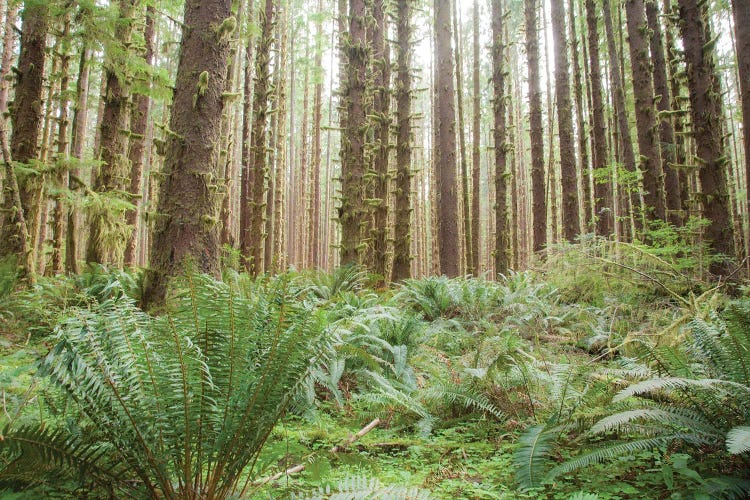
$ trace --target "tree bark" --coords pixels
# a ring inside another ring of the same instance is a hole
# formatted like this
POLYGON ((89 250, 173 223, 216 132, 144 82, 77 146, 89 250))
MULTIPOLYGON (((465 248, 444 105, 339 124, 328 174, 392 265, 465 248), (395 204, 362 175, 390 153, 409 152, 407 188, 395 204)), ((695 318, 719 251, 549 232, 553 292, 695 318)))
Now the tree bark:
POLYGON ((321 202, 320 177, 322 156, 321 137, 323 79, 325 74, 322 64, 323 48, 323 35, 324 37, 322 18, 324 14, 322 0, 318 0, 317 11, 316 32, 314 66, 316 74, 313 101, 313 130, 311 186, 311 211, 309 215, 311 236, 309 247, 308 263, 314 268, 320 268, 323 262, 320 233, 322 229, 321 220, 321 202))
POLYGON ((555 50, 554 58, 555 64, 555 93, 557 104, 557 117, 559 125, 559 140, 562 189, 562 214, 563 236, 568 242, 573 242, 580 233, 580 226, 578 200, 578 191, 573 128, 573 116, 570 89, 569 63, 567 52, 567 39, 565 25, 565 9, 563 0, 552 0, 551 20, 555 50))
POLYGON ((642 173, 646 218, 651 219, 666 220, 666 208, 661 154, 659 144, 659 134, 655 112, 655 104, 653 73, 647 35, 649 29, 646 21, 644 0, 626 0, 626 20, 631 61, 631 66, 635 104, 635 112, 640 159, 639 166, 642 173))
POLYGON ((478 0, 474 0, 472 14, 472 43, 472 119, 472 165, 471 230, 471 245, 472 267, 476 273, 480 273, 480 251, 481 245, 480 222, 480 186, 481 164, 481 105, 480 82, 479 4, 478 0))
MULTIPOLYGON (((740 83, 740 93, 742 113, 744 154, 745 164, 745 178, 750 184, 750 2, 743 0, 732 0, 736 46, 737 66, 740 83)), ((746 193, 745 198, 746 212, 750 218, 750 195, 746 193)))
POLYGON ((451 7, 450 0, 434 0, 435 56, 436 66, 436 108, 435 112, 436 124, 435 149, 438 221, 438 236, 440 267, 440 272, 449 277, 459 276, 460 268, 458 210, 456 165, 457 165, 455 97, 453 67, 454 55, 451 43, 451 7))
POLYGON ((392 280, 397 282, 411 277, 411 212, 411 193, 412 175, 411 162, 412 154, 411 111, 412 89, 411 64, 412 50, 412 20, 413 0, 397 0, 397 51, 396 116, 397 124, 396 157, 395 223, 394 228, 394 259, 392 273, 392 280))
MULTIPOLYGON (((9 156, 4 160, 27 164, 38 159, 40 149, 38 144, 42 119, 42 103, 47 34, 49 26, 49 6, 45 3, 29 3, 24 9, 21 17, 23 25, 21 37, 20 52, 16 74, 15 95, 10 115, 12 129, 9 156)), ((4 198, 3 209, 6 214, 0 234, 0 258, 10 255, 20 255, 27 247, 28 265, 22 272, 32 277, 35 272, 34 266, 36 242, 34 236, 38 233, 39 223, 38 197, 42 186, 42 173, 22 176, 13 175, 18 184, 17 189, 20 206, 15 203, 16 194, 8 192, 4 198), (30 241, 24 241, 19 218, 23 220, 27 229, 26 234, 30 241)), ((11 186, 11 191, 17 191, 11 186)))
POLYGON ((705 236, 714 252, 724 258, 712 264, 710 270, 714 275, 725 276, 732 271, 728 261, 735 256, 729 199, 725 169, 727 160, 723 141, 722 122, 723 118, 720 83, 714 60, 713 40, 709 21, 707 4, 698 0, 679 0, 679 22, 687 65, 686 69, 690 98, 693 136, 696 144, 696 155, 700 168, 699 173, 701 188, 699 195, 703 208, 703 216, 711 222, 705 229, 705 236))
POLYGON ((508 145, 506 141, 505 67, 504 60, 505 47, 503 37, 503 0, 492 0, 491 6, 492 12, 492 79, 494 95, 493 102, 494 126, 495 192, 495 249, 494 256, 496 273, 505 274, 511 265, 509 251, 510 241, 507 202, 507 159, 508 145))
POLYGON ((537 0, 525 0, 524 7, 525 18, 526 50, 528 62, 529 114, 530 127, 532 192, 533 210, 533 252, 541 252, 546 245, 547 227, 547 215, 544 152, 544 133, 542 121, 542 110, 540 80, 539 57, 538 23, 537 14, 538 4, 537 0))
POLYGON ((349 0, 349 29, 342 42, 346 61, 345 76, 342 87, 343 112, 341 146, 342 194, 338 217, 341 227, 340 265, 359 264, 365 251, 362 237, 368 212, 364 204, 366 163, 365 156, 365 130, 367 126, 365 107, 366 68, 369 57, 369 49, 366 33, 366 2, 362 0, 349 0))
MULTIPOLYGON (((5 17, 2 55, 0 61, 0 82, 7 82, 9 77, 15 54, 15 25, 19 6, 12 2, 7 7, 5 17)), ((0 119, 5 119, 5 115, 8 110, 8 99, 10 88, 10 84, 0 85, 0 119)))
POLYGON ((224 88, 229 50, 228 34, 222 31, 231 15, 231 0, 186 0, 184 25, 163 175, 164 179, 159 199, 158 214, 152 242, 150 266, 145 278, 143 300, 145 306, 157 307, 165 302, 168 280, 191 266, 198 271, 218 276, 220 255, 219 251, 220 231, 218 223, 219 209, 214 156, 220 140, 220 125, 223 103, 222 93, 224 88))
MULTIPOLYGON (((129 189, 135 208, 127 213, 127 224, 133 228, 126 247, 124 259, 125 266, 132 267, 137 266, 138 248, 138 239, 141 209, 141 199, 144 165, 146 158, 146 138, 150 116, 151 98, 145 93, 139 93, 134 96, 132 106, 130 142, 128 157, 131 164, 130 183, 129 189)), ((146 15, 144 33, 144 62, 149 69, 153 64, 155 47, 155 19, 156 13, 153 7, 149 5, 146 15)), ((145 80, 144 85, 146 90, 151 88, 151 75, 147 72, 142 76, 145 80)))

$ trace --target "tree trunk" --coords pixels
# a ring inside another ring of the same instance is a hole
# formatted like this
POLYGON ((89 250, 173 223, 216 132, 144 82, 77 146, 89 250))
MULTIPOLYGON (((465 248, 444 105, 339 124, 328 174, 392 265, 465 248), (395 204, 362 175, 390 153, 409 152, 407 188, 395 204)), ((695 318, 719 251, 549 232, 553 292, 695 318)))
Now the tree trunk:
MULTIPOLYGON (((699 174, 702 192, 699 196, 703 206, 703 216, 711 222, 704 232, 713 252, 728 259, 734 258, 733 234, 725 169, 726 163, 725 149, 723 143, 721 90, 714 60, 714 55, 707 3, 696 0, 679 0, 679 10, 680 24, 687 67, 687 78, 690 95, 693 136, 696 144, 696 154, 700 167, 699 174)), ((712 264, 710 269, 712 273, 725 277, 731 270, 730 262, 723 260, 712 264)))
POLYGON ((436 66, 436 108, 435 112, 436 140, 435 148, 438 221, 438 236, 440 267, 440 272, 449 277, 457 277, 460 272, 459 238, 456 163, 456 117, 454 101, 455 97, 453 69, 453 50, 451 44, 451 0, 434 0, 435 56, 436 66))
POLYGON ((186 0, 184 26, 172 110, 162 184, 151 250, 150 267, 145 278, 143 300, 145 306, 159 306, 165 302, 168 279, 184 271, 187 266, 218 277, 220 256, 219 247, 220 238, 218 196, 216 187, 215 148, 219 143, 220 125, 229 48, 231 0, 186 0))
MULTIPOLYGON (((87 127, 89 92, 90 64, 91 52, 88 46, 88 42, 84 39, 80 49, 81 54, 79 63, 78 76, 76 87, 76 101, 72 124, 71 156, 80 162, 83 158, 87 127)), ((80 235, 80 214, 76 207, 72 206, 68 212, 66 243, 66 269, 69 273, 78 274, 80 270, 78 262, 80 235)), ((86 187, 80 185, 82 168, 74 167, 70 172, 68 188, 72 190, 86 187)))
MULTIPOLYGON (((736 44, 737 66, 740 83, 739 87, 741 100, 745 167, 745 178, 750 184, 750 2, 743 0, 732 0, 736 44)), ((746 193, 745 198, 746 212, 750 218, 750 195, 746 193)))
MULTIPOLYGON (((321 136, 323 78, 325 74, 322 64, 323 48, 323 28, 322 17, 324 13, 322 0, 318 0, 317 11, 315 49, 314 65, 316 73, 316 80, 313 101, 313 124, 312 167, 311 177, 312 181, 311 206, 311 212, 309 216, 311 236, 309 247, 308 263, 315 269, 320 268, 323 264, 320 233, 322 229, 321 220, 321 203, 320 176, 322 155, 321 136)), ((330 141, 328 145, 330 150, 330 141)))
POLYGON ((626 0, 626 14, 635 104, 635 112, 640 159, 639 165, 642 172, 646 218, 651 219, 666 220, 666 210, 662 164, 659 144, 660 142, 654 105, 655 101, 653 75, 647 35, 649 29, 646 21, 644 0, 626 0))
MULTIPOLYGON (((124 262, 127 267, 137 266, 138 240, 141 206, 141 197, 146 148, 146 137, 150 115, 150 98, 145 92, 134 95, 132 107, 129 159, 131 165, 130 184, 129 191, 132 197, 135 208, 127 213, 127 224, 133 228, 125 252, 124 262)), ((155 46, 155 19, 156 13, 153 7, 149 6, 147 10, 143 36, 145 45, 144 62, 149 69, 153 64, 155 46)), ((144 85, 147 90, 151 88, 151 75, 147 72, 141 77, 145 79, 144 85)))
POLYGON ((264 245, 266 237, 266 202, 268 175, 267 151, 268 143, 267 121, 269 113, 269 99, 273 91, 270 79, 270 61, 275 19, 275 6, 273 0, 266 0, 264 11, 260 12, 261 34, 257 41, 255 57, 255 85, 253 99, 253 120, 249 150, 244 161, 248 162, 249 176, 249 214, 248 227, 244 228, 245 232, 243 255, 246 260, 246 269, 254 277, 263 271, 264 245))
POLYGON ((364 202, 366 162, 365 157, 365 130, 367 126, 367 119, 365 109, 366 66, 369 59, 369 49, 366 33, 366 2, 362 0, 349 0, 349 30, 342 43, 346 62, 346 77, 342 84, 342 110, 344 114, 341 142, 342 194, 338 218, 341 225, 341 265, 361 263, 361 258, 364 254, 362 231, 366 225, 368 212, 364 202))
POLYGON ((524 7, 525 18, 526 50, 528 62, 529 113, 531 152, 531 162, 533 214, 533 252, 541 252, 546 245, 547 229, 547 215, 545 173, 544 152, 544 133, 542 121, 542 110, 540 81, 538 23, 537 15, 538 5, 537 0, 525 0, 524 7))
MULTIPOLYGON (((15 54, 15 25, 19 6, 14 2, 10 2, 6 10, 4 28, 2 55, 0 61, 0 82, 7 82, 9 77, 15 54)), ((4 120, 8 109, 8 98, 10 89, 10 85, 6 83, 5 85, 0 85, 0 119, 4 120)))
POLYGON ((389 163, 390 119, 390 49, 387 38, 386 6, 383 0, 374 0, 373 7, 374 28, 372 36, 373 52, 372 60, 374 93, 373 106, 375 146, 374 150, 373 203, 373 228, 372 239, 374 263, 373 271, 386 282, 391 278, 388 267, 388 222, 390 202, 388 188, 389 184, 388 169, 389 163))
POLYGON ((551 20, 555 50, 554 58, 555 64, 555 93, 557 105, 557 117, 559 128, 560 163, 562 187, 562 214, 563 236, 568 242, 573 242, 580 233, 580 224, 578 208, 578 191, 573 128, 573 117, 570 90, 569 64, 567 52, 567 39, 565 27, 565 9, 563 0, 552 0, 551 20))
POLYGON ((481 246, 480 223, 480 186, 481 164, 481 148, 480 144, 481 118, 480 70, 479 15, 479 5, 478 0, 473 0, 472 33, 473 38, 472 49, 472 105, 473 109, 472 136, 472 171, 471 224, 471 245, 472 267, 476 273, 480 273, 480 250, 481 246))
POLYGON ((599 44, 598 25, 594 0, 585 0, 588 34, 589 56, 589 67, 592 107, 591 111, 593 136, 593 154, 595 198, 595 211, 597 219, 597 234, 607 237, 613 232, 613 217, 611 181, 612 177, 609 165, 609 157, 607 148, 606 125, 604 117, 604 106, 602 94, 601 72, 599 58, 599 44))
POLYGON ((411 111, 412 89, 411 65, 412 49, 412 23, 413 0, 397 0, 397 56, 396 111, 397 129, 396 152, 396 176, 394 242, 394 259, 392 273, 392 280, 397 282, 411 277, 411 193, 412 175, 411 162, 412 154, 411 111))
POLYGON ((581 205, 583 212, 583 227, 587 232, 591 221, 591 198, 589 172, 588 138, 586 132, 586 113, 583 103, 584 89, 582 81, 582 74, 579 57, 579 49, 576 26, 575 6, 578 0, 569 0, 568 18, 570 26, 571 52, 573 64, 573 81, 575 105, 575 116, 578 145, 579 169, 582 189, 581 194, 583 198, 581 205))
POLYGON ((504 57, 505 46, 503 39, 503 0, 492 0, 492 67, 493 99, 494 129, 495 189, 496 194, 495 209, 495 272, 505 274, 510 267, 509 245, 510 241, 507 202, 507 157, 508 145, 506 141, 506 133, 505 72, 504 57))
MULTIPOLYGON (((619 131, 618 135, 621 155, 625 169, 629 172, 635 172, 636 167, 635 154, 630 133, 630 127, 626 109, 622 75, 616 47, 616 42, 612 22, 610 0, 602 0, 602 7, 609 55, 610 71, 610 77, 616 117, 616 123, 619 131)), ((629 196, 632 210, 640 204, 637 190, 632 186, 620 186, 620 189, 633 189, 629 196)), ((622 213, 623 216, 633 215, 622 213)))
MULTIPOLYGON (((19 58, 17 66, 14 102, 11 108, 11 118, 12 132, 9 155, 5 160, 26 164, 38 159, 40 126, 42 121, 42 102, 44 73, 46 54, 46 41, 50 17, 47 3, 29 3, 24 9, 21 17, 23 24, 19 58)), ((42 174, 29 174, 24 176, 9 175, 10 184, 13 178, 17 179, 20 208, 15 202, 15 189, 11 186, 12 193, 8 192, 4 198, 3 209, 6 215, 0 235, 0 258, 10 255, 20 255, 23 248, 28 248, 28 266, 21 272, 33 277, 35 257, 34 253, 36 244, 34 237, 38 232, 39 222, 38 197, 42 186, 42 174), (21 229, 21 218, 27 229, 27 235, 32 241, 24 241, 21 229)))

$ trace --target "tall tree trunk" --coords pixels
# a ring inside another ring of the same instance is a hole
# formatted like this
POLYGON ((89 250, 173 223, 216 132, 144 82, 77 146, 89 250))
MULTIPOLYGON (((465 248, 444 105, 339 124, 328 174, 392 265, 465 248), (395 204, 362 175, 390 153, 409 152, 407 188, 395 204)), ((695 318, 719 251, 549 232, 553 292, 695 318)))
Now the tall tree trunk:
MULTIPOLYGON (((70 63, 71 57, 70 46, 71 12, 65 12, 61 37, 60 71, 61 71, 60 81, 57 146, 57 156, 56 161, 60 162, 68 157, 69 106, 68 89, 70 82, 70 63)), ((55 178, 55 182, 59 194, 54 195, 53 234, 52 270, 56 274, 64 273, 64 257, 67 216, 67 201, 63 199, 62 191, 69 183, 69 170, 59 167, 55 178)), ((72 9, 72 1, 65 8, 72 9)))
POLYGON ((510 242, 507 202, 507 159, 508 145, 506 141, 506 126, 505 77, 503 27, 504 22, 503 13, 503 0, 492 0, 491 6, 492 12, 492 65, 494 132, 495 186, 496 197, 495 206, 495 249, 494 256, 496 273, 506 273, 510 266, 509 246, 510 242))
POLYGON ((589 62, 589 70, 591 87, 593 144, 592 150, 593 154, 595 198, 595 211, 597 219, 597 234, 608 237, 614 229, 613 224, 612 194, 611 183, 612 176, 609 170, 609 156, 607 147, 606 126, 604 116, 604 105, 602 95, 601 71, 600 66, 598 25, 594 0, 585 0, 586 13, 588 30, 589 62), (602 173, 596 175, 597 171, 602 173))
POLYGON ((438 235, 440 266, 440 272, 449 277, 459 276, 460 270, 458 209, 456 164, 456 122, 453 65, 454 56, 451 44, 451 7, 450 0, 434 0, 435 60, 437 64, 435 85, 437 106, 435 111, 436 141, 435 147, 438 221, 438 235))
POLYGON ((575 105, 575 118, 578 143, 579 169, 582 189, 580 194, 583 198, 581 205, 583 212, 583 218, 584 229, 588 232, 591 210, 591 199, 589 171, 588 137, 586 133, 586 112, 584 108, 584 89, 582 81, 582 74, 579 56, 579 49, 576 26, 575 8, 577 0, 569 0, 568 20, 570 27, 571 53, 573 64, 573 81, 575 105))
MULTIPOLYGON (((711 222, 705 229, 705 235, 713 251, 730 259, 734 257, 733 234, 725 168, 726 164, 725 148, 723 142, 721 89, 714 61, 713 41, 708 15, 708 5, 698 0, 678 0, 680 24, 687 67, 687 78, 690 95, 693 136, 696 144, 696 154, 700 167, 699 174, 701 186, 700 200, 703 206, 703 216, 711 222)), ((711 264, 711 273, 722 276, 727 275, 731 270, 727 261, 724 260, 711 264)))
MULTIPOLYGON (((89 49, 87 40, 84 39, 80 49, 80 57, 76 90, 76 101, 72 123, 72 133, 71 156, 80 162, 83 158, 87 130, 91 50, 89 49)), ((80 234, 80 214, 76 206, 71 206, 68 212, 66 243, 66 270, 70 273, 76 274, 80 272, 78 261, 80 234)), ((72 190, 83 188, 81 177, 81 168, 77 166, 70 171, 68 188, 72 190)))
MULTIPOLYGON (((133 228, 125 251, 124 262, 126 266, 133 267, 137 265, 139 224, 141 209, 141 197, 146 149, 146 138, 150 115, 150 98, 146 93, 137 93, 133 99, 131 121, 130 145, 128 156, 131 166, 130 182, 129 191, 132 195, 135 208, 127 213, 127 224, 133 228)), ((155 19, 156 13, 153 7, 149 5, 146 15, 144 33, 144 61, 148 69, 153 65, 155 45, 155 19)), ((143 84, 147 91, 151 86, 151 75, 147 72, 141 77, 146 80, 143 84)))
POLYGON ((128 64, 131 40, 135 22, 137 0, 118 0, 119 12, 115 32, 115 43, 105 56, 105 67, 106 89, 104 96, 104 109, 100 126, 101 140, 98 156, 102 163, 94 184, 94 189, 102 199, 89 213, 90 234, 87 251, 87 262, 120 265, 130 232, 120 219, 125 217, 125 211, 119 206, 131 200, 121 194, 127 189, 126 183, 130 176, 129 162, 127 156, 129 121, 130 78, 128 64))
POLYGON ((143 301, 145 306, 159 306, 165 301, 168 279, 184 271, 187 264, 199 271, 219 276, 219 246, 220 239, 218 194, 211 184, 216 181, 214 148, 219 144, 220 125, 229 48, 231 0, 186 0, 184 26, 171 116, 161 192, 157 211, 158 215, 152 241, 150 266, 145 279, 143 301))
POLYGON ((481 164, 481 148, 480 144, 481 118, 480 69, 479 16, 479 5, 478 0, 473 0, 472 23, 472 109, 472 171, 471 224, 471 245, 472 267, 476 273, 480 273, 480 250, 481 246, 480 223, 480 186, 481 164))
POLYGON ((373 7, 374 28, 372 37, 373 49, 372 61, 374 94, 373 99, 374 133, 375 137, 373 189, 374 198, 372 239, 374 263, 373 271, 387 282, 390 277, 388 266, 388 222, 390 201, 388 189, 389 183, 388 171, 389 161, 390 126, 391 122, 390 111, 390 49, 387 37, 387 29, 386 6, 383 0, 374 0, 373 7))
POLYGON ((539 252, 546 246, 547 226, 547 215, 544 154, 544 133, 542 121, 542 110, 540 80, 539 56, 538 20, 537 15, 538 5, 537 0, 525 0, 524 7, 525 18, 526 50, 528 62, 529 113, 531 152, 531 162, 533 214, 533 252, 539 252))
MULTIPOLYGON (((322 231, 321 218, 321 202, 320 177, 322 156, 321 137, 323 79, 325 74, 322 64, 323 48, 323 28, 322 17, 324 13, 322 0, 318 0, 317 11, 315 49, 314 65, 315 71, 315 85, 313 101, 313 130, 311 186, 311 212, 309 216, 311 237, 309 244, 308 262, 314 268, 320 268, 323 264, 320 232, 322 231)), ((330 141, 328 146, 330 150, 330 141)))
POLYGON ((559 140, 562 189, 562 215, 563 237, 571 243, 580 233, 580 225, 578 201, 578 191, 573 128, 573 116, 570 92, 569 62, 567 52, 567 38, 565 26, 565 13, 564 0, 552 0, 551 20, 555 50, 554 58, 555 64, 555 92, 557 107, 557 117, 559 125, 559 140))
MULTIPOLYGON (((9 77, 15 54, 15 26, 19 6, 14 2, 10 2, 7 6, 5 17, 2 55, 0 61, 0 82, 7 82, 9 77)), ((0 119, 4 120, 8 109, 8 98, 10 89, 10 85, 0 85, 0 119)))
MULTIPOLYGON (((248 253, 252 245, 253 236, 250 231, 250 219, 252 211, 251 188, 252 190, 250 165, 252 120, 253 106, 253 69, 255 65, 254 52, 255 36, 249 34, 245 52, 243 96, 243 116, 241 138, 241 160, 242 170, 240 178, 240 206, 239 239, 241 253, 244 259, 247 259, 248 253)), ((248 9, 248 16, 252 19, 252 4, 248 9)), ((262 16, 259 11, 258 16, 262 16)))
MULTIPOLYGON (((630 132, 630 127, 626 109, 622 74, 617 52, 615 35, 612 23, 610 0, 602 0, 602 6, 610 66, 610 77, 616 117, 616 122, 618 129, 618 136, 621 156, 626 170, 635 173, 636 167, 635 153, 630 132)), ((634 210, 639 204, 637 189, 633 189, 630 195, 630 202, 634 210)), ((632 214, 621 214, 625 216, 632 216, 632 214)), ((628 189, 627 185, 620 188, 628 189)))
MULTIPOLYGON (((740 84, 739 86, 742 112, 744 156, 745 162, 745 179, 750 185, 750 2, 743 0, 732 0, 736 46, 737 66, 740 84)), ((750 194, 746 192, 745 199, 746 211, 750 219, 750 194)))
MULTIPOLYGON (((5 160, 26 164, 38 159, 40 126, 42 121, 42 102, 47 33, 49 26, 49 6, 45 3, 27 3, 21 16, 23 24, 19 58, 17 66, 14 102, 11 111, 12 132, 9 155, 5 160)), ((35 257, 34 252, 36 244, 34 237, 38 232, 39 222, 38 198, 42 185, 42 174, 32 174, 21 176, 8 174, 10 192, 5 193, 3 208, 6 214, 16 213, 5 217, 0 235, 0 258, 9 255, 21 255, 24 248, 28 249, 26 267, 21 273, 33 276, 35 257), (20 207, 15 202, 15 189, 11 185, 13 179, 17 179, 20 207), (27 229, 27 235, 32 241, 25 241, 21 228, 23 224, 27 229)), ((13 172, 13 168, 6 166, 6 172, 13 172)))
POLYGON ((364 185, 366 169, 365 150, 365 130, 367 123, 365 108, 366 67, 370 52, 366 35, 366 2, 362 0, 349 0, 349 29, 342 42, 346 62, 345 78, 342 82, 343 118, 341 144, 341 172, 342 194, 338 217, 341 227, 341 265, 360 263, 364 251, 362 237, 362 232, 367 222, 367 210, 364 203, 365 193, 364 185))
POLYGON ((640 169, 642 173, 643 181, 646 218, 651 219, 666 220, 666 208, 661 154, 659 144, 659 134, 655 112, 655 104, 653 73, 647 37, 649 29, 646 21, 644 0, 626 0, 626 13, 635 103, 635 111, 640 159, 640 169))
POLYGON ((275 19, 275 9, 274 0, 266 0, 264 9, 260 14, 261 34, 257 41, 255 57, 255 84, 253 100, 253 121, 249 147, 244 161, 248 162, 250 204, 248 227, 244 228, 243 254, 246 260, 246 268, 253 277, 263 271, 264 245, 266 237, 266 200, 268 176, 267 150, 268 142, 267 120, 269 113, 269 99, 273 91, 270 78, 270 61, 275 19))
POLYGON ((412 151, 411 112, 412 90, 411 64, 412 48, 412 23, 413 0, 397 0, 397 65, 396 102, 397 137, 396 144, 396 174, 394 244, 394 259, 392 273, 393 282, 411 278, 411 197, 412 171, 411 167, 412 151))
POLYGON ((477 275, 473 266, 471 219, 469 183, 470 182, 466 149, 465 124, 463 100, 464 102, 462 52, 463 50, 460 31, 460 24, 458 19, 457 0, 452 0, 453 16, 453 32, 455 51, 456 82, 458 121, 460 172, 461 176, 463 229, 466 269, 465 274, 477 275))
POLYGON ((669 90, 662 29, 659 17, 659 7, 655 0, 647 0, 645 6, 648 25, 650 36, 649 41, 653 71, 653 79, 656 107, 659 114, 658 126, 661 146, 662 169, 664 176, 664 186, 667 220, 675 226, 681 225, 681 219, 680 215, 681 207, 679 176, 677 171, 672 165, 676 163, 674 130, 670 119, 671 103, 669 90))

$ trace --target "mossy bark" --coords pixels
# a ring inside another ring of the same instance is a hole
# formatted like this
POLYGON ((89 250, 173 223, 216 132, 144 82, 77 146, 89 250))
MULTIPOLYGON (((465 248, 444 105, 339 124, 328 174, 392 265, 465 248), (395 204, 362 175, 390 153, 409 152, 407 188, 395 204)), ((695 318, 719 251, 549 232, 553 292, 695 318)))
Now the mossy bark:
POLYGON ((143 300, 145 307, 154 307, 165 303, 168 279, 185 271, 187 265, 197 270, 218 277, 220 256, 219 201, 215 155, 220 142, 220 124, 223 106, 223 95, 229 51, 229 39, 218 36, 217 29, 231 14, 231 0, 187 0, 185 7, 184 26, 169 128, 162 182, 151 249, 150 265, 145 278, 143 300), (200 89, 201 80, 208 84, 200 89))
POLYGON ((411 212, 411 197, 412 171, 411 167, 412 151, 411 115, 412 87, 411 67, 412 47, 412 20, 413 0, 398 0, 396 7, 397 11, 397 71, 395 88, 397 133, 396 144, 396 181, 395 204, 394 245, 394 258, 392 272, 392 281, 400 281, 411 277, 411 212))
POLYGON ((493 136, 494 140, 495 180, 495 250, 494 254, 495 272, 505 274, 511 266, 509 251, 510 241, 510 231, 506 198, 508 189, 507 154, 509 147, 506 136, 506 118, 505 71, 504 56, 505 46, 503 38, 504 29, 503 0, 492 0, 492 79, 494 95, 493 100, 494 128, 493 136))

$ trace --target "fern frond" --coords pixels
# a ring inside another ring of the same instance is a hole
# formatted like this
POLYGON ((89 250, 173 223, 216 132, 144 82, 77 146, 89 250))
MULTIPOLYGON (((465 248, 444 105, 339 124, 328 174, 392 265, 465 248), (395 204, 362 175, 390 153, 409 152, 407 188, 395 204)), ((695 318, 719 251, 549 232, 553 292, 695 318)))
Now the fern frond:
POLYGON ((513 460, 515 471, 515 477, 521 489, 529 489, 539 486, 544 478, 543 470, 547 464, 552 446, 560 431, 559 427, 549 427, 545 425, 536 425, 527 429, 518 439, 518 446, 513 455, 513 460))
POLYGON ((740 426, 732 428, 727 434, 726 441, 727 450, 733 454, 741 454, 750 451, 750 426, 740 426))

